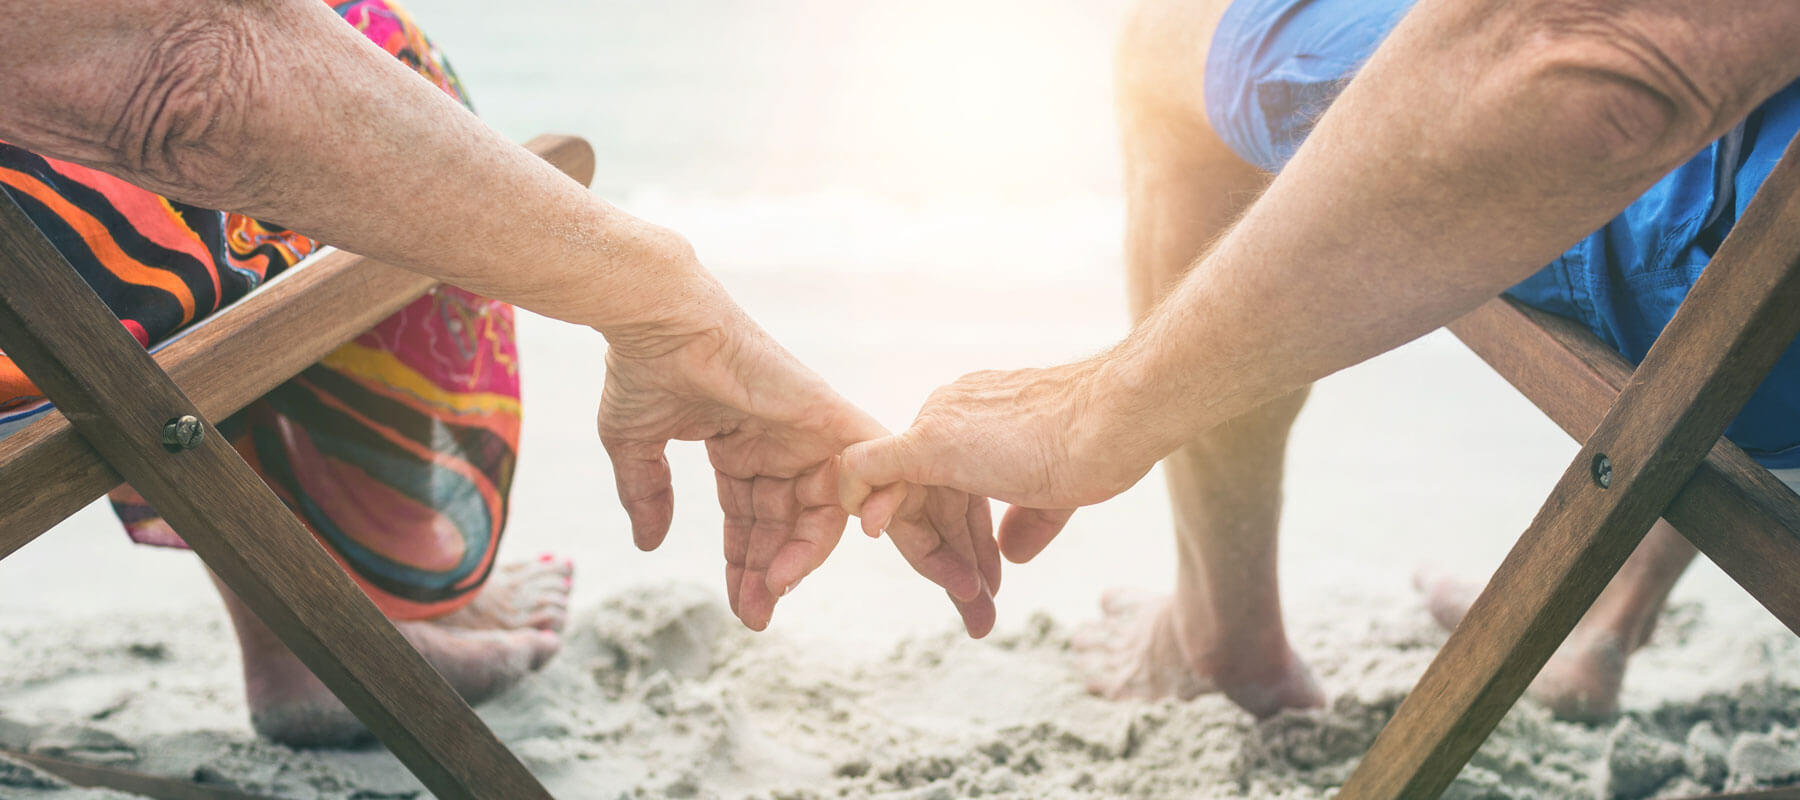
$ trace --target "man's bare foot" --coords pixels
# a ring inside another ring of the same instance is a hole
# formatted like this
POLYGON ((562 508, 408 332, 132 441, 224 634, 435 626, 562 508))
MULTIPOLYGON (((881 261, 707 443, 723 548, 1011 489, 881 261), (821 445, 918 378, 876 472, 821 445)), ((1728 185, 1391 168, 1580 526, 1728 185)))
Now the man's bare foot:
MULTIPOLYGON (((1648 630, 1631 631, 1630 636, 1584 618, 1551 657, 1527 691, 1527 695, 1549 708, 1557 718, 1570 721, 1597 722, 1609 719, 1617 713, 1619 696, 1628 656, 1648 636, 1648 630)), ((1421 568, 1414 575, 1414 586, 1420 592, 1431 615, 1446 630, 1452 629, 1461 621, 1481 590, 1481 584, 1462 580, 1433 568, 1421 568)))
MULTIPOLYGON (((566 560, 554 559, 507 565, 496 570, 475 600, 462 610, 437 620, 396 622, 396 627, 470 704, 479 703, 496 696, 541 667, 560 649, 572 568, 566 560)), ((295 747, 351 746, 368 737, 365 727, 272 634, 226 594, 243 645, 247 693, 253 727, 266 738, 295 747)))
POLYGON ((1181 607, 1170 598, 1131 590, 1111 590, 1102 596, 1103 619, 1080 630, 1072 641, 1091 693, 1113 700, 1189 699, 1216 690, 1261 719, 1284 709, 1322 707, 1325 697, 1309 671, 1282 636, 1278 642, 1232 642, 1213 635, 1205 625, 1185 624, 1181 607))

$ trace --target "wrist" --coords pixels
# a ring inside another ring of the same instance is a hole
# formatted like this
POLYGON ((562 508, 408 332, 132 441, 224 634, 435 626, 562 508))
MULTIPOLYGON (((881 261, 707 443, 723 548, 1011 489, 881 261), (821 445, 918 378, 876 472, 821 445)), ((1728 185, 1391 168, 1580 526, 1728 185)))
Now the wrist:
POLYGON ((1160 373, 1141 341, 1134 337, 1090 360, 1083 390, 1089 422, 1080 426, 1083 450, 1105 460, 1122 462, 1131 469, 1145 471, 1193 437, 1180 410, 1172 407, 1170 377, 1160 373))
POLYGON ((611 285, 628 287, 622 304, 614 295, 611 312, 590 315, 587 324, 605 337, 612 348, 623 356, 644 357, 664 354, 696 342, 721 338, 741 322, 742 312, 700 262, 688 241, 677 232, 635 219, 622 236, 623 253, 613 257, 621 263, 615 269, 630 270, 630 280, 606 282, 611 285))

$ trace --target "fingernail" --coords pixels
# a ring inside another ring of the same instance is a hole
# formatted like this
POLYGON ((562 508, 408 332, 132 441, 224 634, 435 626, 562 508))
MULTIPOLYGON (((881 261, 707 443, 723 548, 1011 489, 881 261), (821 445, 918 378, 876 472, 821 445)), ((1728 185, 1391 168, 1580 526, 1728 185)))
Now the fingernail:
POLYGON ((573 581, 572 577, 565 577, 563 582, 566 589, 572 587, 573 581))
POLYGON ((792 592, 799 586, 801 581, 797 579, 785 587, 781 593, 780 597, 785 597, 792 592))
POLYGON ((539 562, 548 563, 554 560, 554 555, 546 551, 539 556, 539 562))

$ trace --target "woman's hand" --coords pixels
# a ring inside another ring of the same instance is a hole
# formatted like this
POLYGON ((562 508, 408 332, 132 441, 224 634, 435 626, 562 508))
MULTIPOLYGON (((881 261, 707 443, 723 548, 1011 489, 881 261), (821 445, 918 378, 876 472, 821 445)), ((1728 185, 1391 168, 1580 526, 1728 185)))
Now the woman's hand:
MULTIPOLYGON (((776 601, 825 560, 839 540, 849 517, 837 499, 837 454, 855 442, 887 435, 887 431, 805 368, 721 295, 710 301, 684 303, 673 320, 612 334, 599 419, 600 437, 613 463, 620 499, 631 518, 635 543, 646 551, 660 545, 670 528, 674 505, 665 448, 669 440, 704 441, 716 476, 724 523, 727 589, 733 611, 750 628, 760 630, 768 625, 776 601)), ((994 622, 992 591, 999 585, 999 561, 986 499, 946 489, 917 494, 886 526, 897 547, 920 574, 947 590, 972 636, 985 635, 994 622)))

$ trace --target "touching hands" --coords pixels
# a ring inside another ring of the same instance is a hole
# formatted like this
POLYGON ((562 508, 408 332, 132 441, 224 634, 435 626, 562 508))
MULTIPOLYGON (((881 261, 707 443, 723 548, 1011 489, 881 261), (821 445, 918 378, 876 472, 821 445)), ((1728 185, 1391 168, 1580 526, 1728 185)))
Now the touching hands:
POLYGON ((1137 436, 1111 422, 1122 417, 1105 380, 1100 377, 1102 361, 1095 360, 1046 369, 975 372, 933 392, 909 429, 897 435, 852 445, 843 453, 839 490, 844 508, 860 515, 865 530, 878 531, 889 525, 896 511, 908 507, 922 487, 949 487, 1012 504, 999 526, 999 549, 1012 561, 1022 563, 1036 556, 1062 529, 1077 507, 1101 502, 1132 486, 1163 455, 1152 437, 1137 436))
MULTIPOLYGON (((837 544, 849 517, 838 499, 838 454, 855 442, 888 435, 886 429, 835 393, 720 294, 720 300, 698 304, 704 311, 683 313, 683 323, 662 323, 626 334, 612 332, 599 420, 600 436, 613 464, 620 499, 630 517, 636 545, 647 550, 659 546, 670 529, 674 505, 665 447, 670 440, 704 441, 716 478, 724 522, 727 591, 733 612, 752 630, 766 628, 776 602, 823 562, 837 544)), ((885 527, 900 552, 920 574, 947 590, 972 636, 984 636, 994 623, 993 591, 998 588, 1000 564, 986 499, 946 487, 912 492, 885 517, 885 527)))

